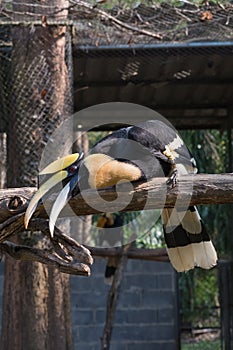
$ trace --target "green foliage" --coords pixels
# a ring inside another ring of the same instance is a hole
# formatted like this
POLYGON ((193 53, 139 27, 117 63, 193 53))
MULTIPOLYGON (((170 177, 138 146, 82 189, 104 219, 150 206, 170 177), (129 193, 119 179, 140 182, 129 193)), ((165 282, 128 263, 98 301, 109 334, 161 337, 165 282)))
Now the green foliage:
MULTIPOLYGON (((217 269, 209 271, 198 269, 179 275, 180 300, 182 324, 191 327, 206 327, 219 326, 218 293, 218 286, 217 269)), ((199 131, 182 131, 181 134, 184 140, 196 159, 199 172, 204 173, 225 173, 229 168, 229 142, 227 136, 227 132, 223 132, 216 130, 203 130, 199 131)), ((210 206, 200 206, 198 209, 205 225, 216 247, 219 257, 224 256, 232 256, 231 226, 230 205, 212 205, 210 206)), ((203 342, 203 348, 199 342, 197 345, 191 344, 181 349, 209 349, 207 348, 215 349, 214 343, 207 343, 203 342)))
POLYGON ((218 130, 200 130, 198 131, 194 130, 189 131, 182 131, 180 132, 186 144, 187 145, 197 161, 198 168, 200 173, 218 173, 225 172, 228 166, 229 160, 227 151, 228 149, 228 145, 227 132, 223 132, 218 130))
MULTIPOLYGON (((218 130, 201 130, 199 131, 184 131, 180 132, 186 144, 189 148, 197 162, 199 173, 225 173, 229 168, 229 154, 228 150, 229 148, 227 132, 222 132, 218 130)), ((230 213, 231 208, 230 205, 213 205, 209 206, 202 206, 198 208, 202 218, 213 241, 218 251, 219 255, 226 256, 231 256, 232 252, 232 241, 230 240, 231 234, 230 230, 231 228, 230 222, 231 218, 230 213)))
POLYGON ((99 131, 97 132, 91 131, 89 132, 88 132, 89 148, 90 149, 99 141, 104 137, 108 135, 110 133, 108 132, 99 131))
POLYGON ((165 247, 165 243, 163 233, 163 229, 162 225, 161 220, 156 220, 157 215, 161 215, 157 213, 159 212, 154 210, 150 212, 152 216, 153 214, 155 218, 154 221, 149 218, 150 222, 151 220, 151 224, 149 227, 147 224, 148 218, 147 213, 143 213, 141 217, 139 218, 140 222, 140 232, 138 232, 138 238, 136 241, 136 246, 139 248, 152 248, 165 247), (143 227, 147 227, 147 229, 143 230, 143 227))
POLYGON ((218 286, 217 269, 215 269, 208 271, 200 269, 196 269, 190 271, 185 274, 179 274, 179 287, 180 291, 179 296, 180 296, 181 312, 182 322, 184 326, 193 328, 212 327, 219 327, 219 313, 218 290, 218 286))
POLYGON ((196 343, 184 344, 182 345, 181 349, 184 350, 217 350, 221 349, 221 347, 220 340, 210 341, 206 340, 208 341, 201 341, 196 343))
MULTIPOLYGON (((120 215, 123 220, 124 243, 131 242, 132 238, 137 237, 135 243, 136 247, 141 248, 150 248, 165 247, 165 244, 163 234, 163 230, 162 226, 161 221, 156 222, 156 217, 159 217, 160 215, 159 211, 151 210, 145 211, 125 212, 114 214, 120 215)), ((93 226, 91 232, 92 239, 94 244, 97 244, 98 240, 98 228, 97 230, 96 225, 99 215, 92 215, 92 222, 93 226)))

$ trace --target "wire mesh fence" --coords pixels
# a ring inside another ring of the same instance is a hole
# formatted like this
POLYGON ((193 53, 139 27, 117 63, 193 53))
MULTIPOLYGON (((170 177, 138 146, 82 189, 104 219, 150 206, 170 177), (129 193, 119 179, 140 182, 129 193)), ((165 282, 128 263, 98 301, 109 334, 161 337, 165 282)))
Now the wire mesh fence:
POLYGON ((232 36, 232 4, 228 4, 216 6, 212 4, 204 5, 200 7, 187 1, 181 2, 181 6, 173 6, 166 2, 160 4, 157 2, 149 2, 146 4, 142 2, 135 3, 131 8, 125 8, 116 4, 112 9, 106 12, 102 7, 96 6, 93 12, 93 6, 84 2, 78 1, 78 8, 74 7, 72 11, 72 18, 78 17, 81 21, 75 28, 77 32, 75 40, 79 44, 105 45, 114 44, 140 44, 160 42, 195 41, 217 40, 230 39, 232 36), (86 20, 88 20, 88 27, 87 25, 86 20))
MULTIPOLYGON (((112 5, 107 2, 102 3, 67 0, 51 1, 49 5, 31 2, 2 0, 0 4, 0 143, 1 150, 0 169, 0 183, 2 188, 6 184, 11 187, 35 185, 37 176, 40 157, 44 147, 48 142, 55 128, 69 115, 73 113, 73 101, 72 80, 73 76, 72 55, 72 44, 80 46, 122 45, 151 44, 164 42, 225 41, 231 40, 233 33, 233 6, 230 2, 215 5, 211 3, 198 6, 187 1, 182 2, 180 6, 173 6, 166 3, 133 3, 127 6, 122 6, 119 2, 112 5), (7 165, 7 181, 4 171, 7 165)), ((130 66, 121 75, 122 82, 131 79, 133 71, 137 70, 137 66, 130 66)), ((73 135, 68 132, 60 143, 62 152, 66 152, 68 146, 73 135)), ((149 62, 154 58, 149 55, 144 57, 144 62, 149 62)))
MULTIPOLYGON (((41 130, 43 130, 43 142, 46 143, 53 127, 59 119, 59 113, 63 114, 62 108, 58 107, 59 103, 54 100, 54 93, 58 86, 65 86, 66 82, 56 84, 51 81, 52 71, 56 64, 54 58, 58 37, 62 40, 62 37, 65 33, 65 58, 63 67, 58 68, 64 70, 69 80, 72 75, 72 63, 71 44, 81 47, 90 45, 96 47, 103 45, 128 45, 132 47, 136 44, 149 44, 169 42, 187 42, 213 40, 227 41, 232 39, 233 23, 232 19, 233 11, 233 6, 230 2, 216 5, 209 3, 198 6, 187 1, 181 2, 181 6, 173 6, 166 3, 154 3, 146 2, 123 5, 117 2, 113 3, 105 3, 61 0, 52 2, 48 5, 30 2, 2 0, 1 4, 0 21, 0 78, 1 86, 0 131, 6 131, 7 124, 10 125, 12 118, 17 118, 17 106, 24 117, 18 125, 23 128, 22 143, 34 142, 36 138, 41 138, 41 130), (42 126, 32 133, 35 123, 42 126), (29 121, 28 115, 35 115, 29 121)), ((122 68, 121 80, 123 85, 129 81, 137 79, 134 75, 139 69, 137 60, 132 61, 122 68)), ((73 106, 72 95, 69 96, 72 83, 69 87, 64 89, 66 109, 65 114, 72 113, 73 106)), ((150 66, 153 59, 148 49, 143 59, 144 65, 150 66)), ((174 78, 182 80, 188 78, 183 74, 191 74, 181 69, 174 78)), ((82 75, 78 86, 82 86, 82 75)), ((161 70, 164 62, 161 62, 161 70)))
MULTIPOLYGON (((8 165, 12 169, 8 174, 8 186, 34 185, 38 170, 38 162, 43 149, 54 129, 65 118, 72 113, 73 108, 72 95, 72 68, 71 43, 68 32, 65 27, 53 28, 46 30, 42 27, 27 27, 4 25, 2 31, 7 39, 1 47, 1 70, 0 75, 1 83, 1 131, 7 132, 8 158, 8 165)), ((22 15, 28 8, 22 7, 22 15)), ((19 17, 20 8, 17 8, 17 17, 19 17)))

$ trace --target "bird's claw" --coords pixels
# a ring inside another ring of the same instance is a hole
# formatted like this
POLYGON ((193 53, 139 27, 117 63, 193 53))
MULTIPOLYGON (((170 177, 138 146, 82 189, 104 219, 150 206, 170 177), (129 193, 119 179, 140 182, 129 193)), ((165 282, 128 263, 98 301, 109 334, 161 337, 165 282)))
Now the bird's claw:
POLYGON ((169 187, 174 188, 176 186, 177 182, 177 169, 174 169, 169 176, 168 180, 166 181, 168 182, 166 182, 169 187))

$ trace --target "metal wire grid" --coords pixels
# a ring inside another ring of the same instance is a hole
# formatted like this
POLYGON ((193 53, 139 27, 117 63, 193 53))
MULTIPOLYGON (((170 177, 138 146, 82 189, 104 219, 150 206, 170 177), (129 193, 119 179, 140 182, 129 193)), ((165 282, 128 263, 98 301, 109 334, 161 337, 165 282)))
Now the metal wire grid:
MULTIPOLYGON (((54 52, 54 48, 50 47, 46 37, 39 36, 37 31, 27 31, 28 36, 24 46, 22 40, 16 40, 11 50, 2 48, 0 56, 0 81, 1 85, 0 98, 0 111, 1 131, 7 132, 8 136, 8 157, 12 152, 18 157, 15 161, 18 170, 15 172, 23 176, 18 178, 10 175, 10 182, 11 186, 28 185, 35 185, 38 169, 38 165, 41 153, 55 128, 65 116, 72 114, 73 108, 73 99, 71 91, 72 62, 71 55, 71 49, 69 37, 69 33, 67 33, 66 47, 66 65, 56 69, 64 69, 68 81, 64 82, 60 81, 60 85, 69 84, 69 88, 65 89, 62 95, 62 100, 55 95, 59 91, 58 77, 55 81, 53 77, 56 64, 53 68, 54 52)), ((13 38, 15 39, 17 35, 15 26, 11 32, 13 38)))
POLYGON ((179 7, 172 6, 165 2, 159 5, 152 2, 151 6, 143 5, 143 2, 136 6, 130 9, 124 9, 120 6, 116 6, 112 9, 105 12, 102 6, 93 7, 82 1, 72 1, 72 3, 77 5, 73 7, 69 17, 74 20, 76 32, 74 39, 77 44, 90 45, 117 45, 127 44, 131 45, 138 44, 151 44, 161 42, 169 42, 219 40, 227 40, 232 38, 233 24, 232 20, 233 10, 232 4, 228 3, 224 6, 217 5, 199 6, 185 3, 179 7), (75 21, 79 18, 79 22, 75 21))
MULTIPOLYGON (((107 10, 103 7, 78 0, 66 1, 60 1, 60 6, 56 7, 31 2, 19 3, 15 1, 3 0, 1 4, 0 23, 0 121, 0 132, 8 131, 11 135, 8 145, 8 150, 16 147, 18 156, 21 160, 23 179, 12 179, 12 182, 25 185, 34 184, 36 180, 38 157, 42 148, 46 145, 53 130, 63 116, 72 113, 73 103, 70 88, 63 92, 66 110, 60 110, 60 101, 56 100, 57 82, 51 81, 51 62, 54 58, 53 48, 48 45, 48 37, 43 35, 43 28, 57 23, 71 25, 73 26, 73 43, 80 46, 89 44, 96 47, 100 45, 127 44, 147 44, 169 41, 183 41, 220 39, 225 40, 232 37, 232 25, 233 5, 217 6, 210 5, 199 8, 194 5, 186 4, 178 8, 166 4, 146 6, 142 5, 126 10, 116 6, 112 10, 107 10), (17 40, 18 32, 26 31, 27 41, 17 40), (14 135, 12 125, 17 123, 18 132, 14 135)), ((139 69, 136 60, 133 64, 131 60, 121 73, 121 79, 123 83, 138 77, 131 76, 139 69)), ((72 66, 71 41, 66 39, 66 63, 67 75, 71 83, 73 73, 72 66)), ((154 58, 149 51, 145 51, 145 61, 151 62, 154 58)), ((190 77, 178 71, 178 75, 172 79, 186 79, 190 77)), ((106 51, 106 56, 111 54, 106 51)), ((66 38, 70 38, 68 33, 66 38)))

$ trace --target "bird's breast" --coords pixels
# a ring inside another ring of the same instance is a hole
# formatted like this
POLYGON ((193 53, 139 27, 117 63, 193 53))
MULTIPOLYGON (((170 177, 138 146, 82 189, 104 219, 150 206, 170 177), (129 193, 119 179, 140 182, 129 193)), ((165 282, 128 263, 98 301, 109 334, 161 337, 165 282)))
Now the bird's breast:
POLYGON ((89 185, 93 188, 101 189, 101 188, 113 186, 119 182, 126 181, 134 181, 139 180, 142 174, 140 169, 136 166, 132 164, 115 160, 113 160, 108 162, 103 165, 97 170, 95 174, 91 174, 89 178, 89 185))

